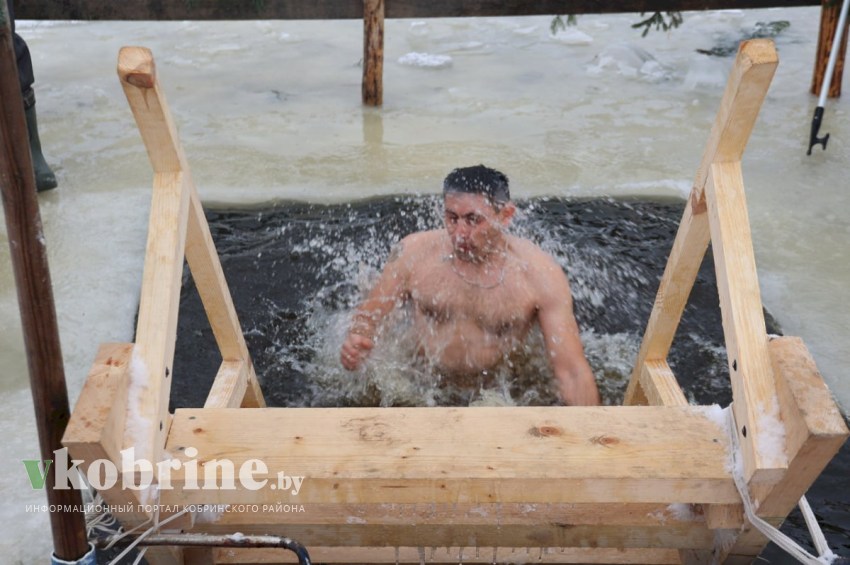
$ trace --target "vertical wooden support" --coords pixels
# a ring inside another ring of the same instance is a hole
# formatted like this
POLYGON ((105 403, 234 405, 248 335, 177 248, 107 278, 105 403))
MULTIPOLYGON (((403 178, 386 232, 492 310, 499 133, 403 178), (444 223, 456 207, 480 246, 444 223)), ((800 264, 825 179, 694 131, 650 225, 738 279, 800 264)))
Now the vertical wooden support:
MULTIPOLYGON (((819 97, 825 77, 825 74, 835 35, 838 31, 837 28, 842 0, 822 0, 820 26, 815 63, 810 92, 819 97)), ((845 27, 828 92, 828 98, 840 97, 844 63, 846 56, 850 19, 845 27)))
MULTIPOLYGON (((13 46, 13 36, 6 2, 0 2, 0 116, 0 187, 24 338, 41 460, 54 460, 54 451, 61 448, 61 438, 70 415, 70 410, 46 248, 38 204, 23 104, 17 74, 17 64, 13 46)), ((78 510, 50 512, 50 522, 54 553, 62 559, 73 561, 83 556, 88 550, 84 517, 78 510)), ((45 489, 48 503, 61 509, 79 507, 82 498, 76 489, 54 489, 55 468, 51 465, 47 470, 45 489)))
POLYGON ((707 185, 709 214, 723 325, 734 401, 733 406, 738 427, 737 433, 743 453, 745 479, 753 484, 764 483, 771 484, 780 479, 787 467, 787 457, 777 447, 759 441, 759 437, 769 437, 776 434, 775 426, 781 426, 779 398, 767 348, 767 337, 747 211, 740 161, 712 164, 707 185))
POLYGON ((740 160, 779 60, 772 42, 768 40, 750 40, 742 43, 726 86, 723 98, 699 166, 688 202, 662 278, 635 366, 625 395, 624 404, 646 404, 646 396, 640 388, 640 376, 645 361, 666 359, 682 314, 710 239, 710 233, 704 193, 710 167, 715 162, 741 161, 740 160))
POLYGON ((362 83, 362 101, 364 105, 373 106, 382 106, 382 98, 383 51, 384 45, 384 0, 363 0, 364 28, 363 74, 362 83))
POLYGON ((167 432, 166 426, 174 350, 189 206, 189 191, 185 188, 188 172, 173 122, 157 80, 154 64, 149 49, 126 47, 120 51, 118 69, 122 85, 143 139, 154 171, 153 193, 136 335, 137 385, 144 392, 130 401, 139 403, 130 411, 139 421, 132 428, 139 430, 149 427, 153 430, 150 438, 130 437, 126 439, 128 445, 134 445, 139 455, 153 462, 160 462, 167 432))

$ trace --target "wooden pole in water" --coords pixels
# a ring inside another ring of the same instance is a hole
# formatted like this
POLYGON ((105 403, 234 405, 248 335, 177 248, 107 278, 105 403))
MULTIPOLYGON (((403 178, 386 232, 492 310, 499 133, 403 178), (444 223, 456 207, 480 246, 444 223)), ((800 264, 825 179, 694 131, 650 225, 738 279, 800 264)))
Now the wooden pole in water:
MULTIPOLYGON (((822 0, 820 28, 817 49, 816 60, 814 68, 811 89, 812 94, 819 95, 822 87, 829 58, 837 28, 842 1, 838 0, 822 0)), ((844 63, 847 49, 849 20, 845 27, 827 97, 834 98, 841 96, 841 87, 844 63)))
MULTIPOLYGON (((0 90, 0 186, 21 316, 42 460, 55 459, 53 451, 62 448, 61 441, 70 413, 55 310, 28 139, 8 11, 4 0, 0 6, 0 90)), ((71 512, 51 512, 50 517, 55 556, 70 561, 79 559, 88 552, 84 514, 78 510, 71 512)), ((50 464, 45 482, 48 504, 82 508, 80 491, 72 488, 57 490, 53 488, 55 468, 50 464)))
POLYGON ((362 90, 362 101, 364 105, 373 106, 382 106, 382 98, 383 47, 384 43, 384 0, 363 0, 364 34, 364 44, 362 90))

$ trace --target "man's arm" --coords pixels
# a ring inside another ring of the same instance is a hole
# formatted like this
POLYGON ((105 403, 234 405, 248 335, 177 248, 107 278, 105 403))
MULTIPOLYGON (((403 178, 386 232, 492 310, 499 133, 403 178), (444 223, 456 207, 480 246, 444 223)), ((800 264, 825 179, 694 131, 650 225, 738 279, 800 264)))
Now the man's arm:
POLYGON ((540 266, 538 310, 538 318, 561 399, 564 404, 586 406, 600 404, 600 397, 593 372, 585 356, 573 310, 573 303, 569 283, 566 276, 554 260, 547 258, 540 266))
POLYGON ((402 298, 406 291, 408 274, 407 261, 402 258, 406 238, 394 247, 381 275, 366 299, 358 308, 354 316, 353 321, 341 350, 340 359, 343 367, 350 371, 358 369, 373 348, 375 337, 381 322, 395 307, 402 298))

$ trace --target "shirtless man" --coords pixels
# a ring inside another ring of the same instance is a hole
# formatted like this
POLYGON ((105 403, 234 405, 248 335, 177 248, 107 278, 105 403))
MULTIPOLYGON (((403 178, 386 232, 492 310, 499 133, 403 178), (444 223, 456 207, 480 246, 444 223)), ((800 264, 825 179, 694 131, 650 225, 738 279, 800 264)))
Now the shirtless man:
POLYGON ((491 371, 505 361, 524 341, 535 322, 539 323, 562 403, 573 405, 599 405, 599 395, 593 373, 585 357, 573 311, 571 294, 567 277, 554 259, 533 243, 505 232, 517 208, 510 200, 507 177, 499 172, 480 165, 453 170, 444 181, 445 228, 411 234, 403 239, 393 251, 379 279, 365 301, 359 306, 341 352, 341 362, 347 370, 356 370, 372 350, 383 319, 395 308, 405 303, 412 305, 414 331, 418 341, 418 352, 442 374, 459 379, 491 371))

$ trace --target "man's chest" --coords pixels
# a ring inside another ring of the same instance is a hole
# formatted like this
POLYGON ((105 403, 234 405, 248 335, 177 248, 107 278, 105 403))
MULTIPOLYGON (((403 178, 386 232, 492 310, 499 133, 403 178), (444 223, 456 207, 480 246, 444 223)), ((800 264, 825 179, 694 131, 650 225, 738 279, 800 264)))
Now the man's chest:
POLYGON ((456 273, 446 263, 415 271, 411 279, 410 296, 417 313, 425 316, 437 323, 472 322, 489 332, 501 334, 526 329, 533 321, 536 314, 536 301, 531 291, 515 273, 509 272, 498 275, 486 284, 477 284, 465 279, 456 273))

